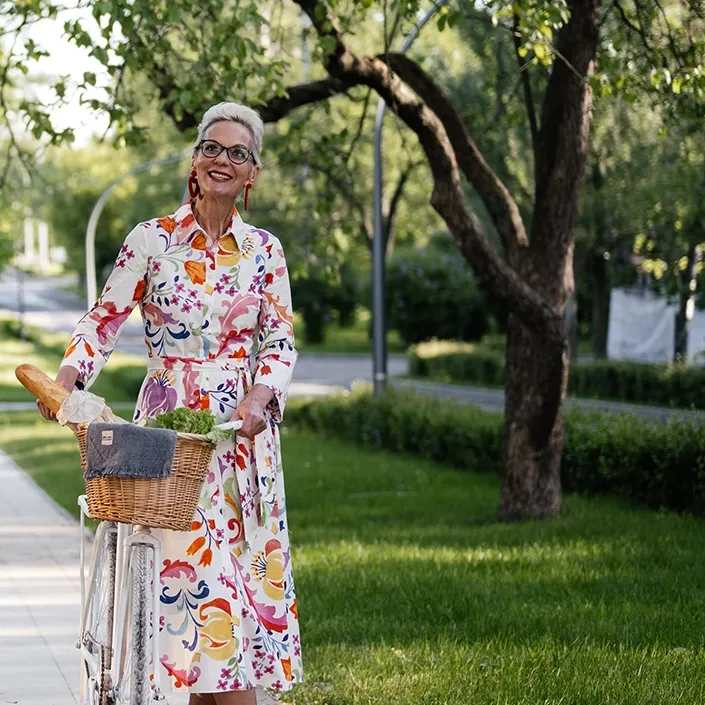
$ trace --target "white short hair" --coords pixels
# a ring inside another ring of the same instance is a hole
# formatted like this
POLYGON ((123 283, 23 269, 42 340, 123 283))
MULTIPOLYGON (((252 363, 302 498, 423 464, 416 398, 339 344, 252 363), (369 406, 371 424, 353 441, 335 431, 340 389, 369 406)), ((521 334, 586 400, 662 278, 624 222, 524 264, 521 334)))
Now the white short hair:
POLYGON ((260 155, 262 148, 264 125, 262 120, 256 111, 244 105, 231 102, 222 102, 209 108, 205 113, 199 126, 194 149, 194 155, 198 146, 204 138, 206 132, 213 124, 223 121, 230 121, 237 122, 245 126, 251 133, 254 141, 252 149, 257 164, 261 165, 260 155))

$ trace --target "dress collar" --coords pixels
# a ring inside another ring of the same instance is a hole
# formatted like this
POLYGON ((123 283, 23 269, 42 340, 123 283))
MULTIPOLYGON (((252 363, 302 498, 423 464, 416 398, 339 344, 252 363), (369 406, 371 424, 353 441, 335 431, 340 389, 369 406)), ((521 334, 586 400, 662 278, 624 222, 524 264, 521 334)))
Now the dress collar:
MULTIPOLYGON (((199 234, 203 234, 206 244, 207 239, 203 230, 196 220, 190 203, 186 203, 178 209, 174 215, 174 235, 178 244, 192 244, 199 234)), ((241 252, 247 250, 251 244, 247 235, 248 227, 239 214, 237 208, 233 207, 233 213, 230 225, 224 234, 214 243, 209 247, 215 247, 219 245, 227 247, 227 241, 229 235, 234 238, 241 252)), ((202 245, 199 249, 206 249, 202 245)))

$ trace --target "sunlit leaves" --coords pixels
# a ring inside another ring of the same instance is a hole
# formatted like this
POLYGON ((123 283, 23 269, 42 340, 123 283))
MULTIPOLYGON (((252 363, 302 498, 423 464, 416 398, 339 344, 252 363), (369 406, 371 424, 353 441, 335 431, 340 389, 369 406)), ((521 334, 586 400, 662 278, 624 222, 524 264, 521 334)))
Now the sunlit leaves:
POLYGON ((677 0, 619 0, 606 8, 603 29, 603 39, 598 57, 598 72, 594 84, 599 90, 598 95, 606 96, 617 94, 633 97, 635 93, 651 96, 653 101, 663 105, 666 115, 676 120, 702 111, 700 106, 705 99, 704 65, 705 61, 705 14, 695 4, 677 0))
POLYGON ((554 2, 530 0, 489 0, 486 5, 494 25, 502 25, 511 31, 518 40, 519 46, 517 50, 520 57, 528 63, 534 63, 548 67, 555 59, 553 40, 558 30, 569 21, 570 13, 565 0, 554 2))
POLYGON ((48 52, 42 49, 30 38, 24 42, 24 49, 25 55, 24 57, 26 61, 34 61, 44 57, 48 56, 48 52))

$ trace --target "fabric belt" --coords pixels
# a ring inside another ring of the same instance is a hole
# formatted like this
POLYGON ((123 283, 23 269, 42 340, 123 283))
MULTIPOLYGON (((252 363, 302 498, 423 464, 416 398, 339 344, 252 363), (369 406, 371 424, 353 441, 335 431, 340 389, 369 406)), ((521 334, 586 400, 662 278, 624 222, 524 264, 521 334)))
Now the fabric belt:
MULTIPOLYGON (((258 529, 263 526, 269 514, 266 500, 273 500, 276 468, 272 462, 268 468, 266 460, 268 446, 274 450, 276 444, 269 418, 267 427, 252 440, 242 437, 236 437, 236 460, 238 455, 247 455, 249 462, 242 463, 234 462, 234 471, 239 494, 244 538, 247 550, 252 549, 258 529)), ((244 373, 246 391, 252 387, 252 374, 249 358, 235 359, 202 359, 164 356, 148 358, 148 370, 164 370, 205 372, 210 371, 238 371, 244 373)))
POLYGON ((192 370, 197 371, 202 370, 243 371, 251 373, 250 361, 249 358, 208 359, 203 359, 169 356, 155 357, 148 358, 148 369, 153 370, 165 369, 178 371, 185 370, 192 370))

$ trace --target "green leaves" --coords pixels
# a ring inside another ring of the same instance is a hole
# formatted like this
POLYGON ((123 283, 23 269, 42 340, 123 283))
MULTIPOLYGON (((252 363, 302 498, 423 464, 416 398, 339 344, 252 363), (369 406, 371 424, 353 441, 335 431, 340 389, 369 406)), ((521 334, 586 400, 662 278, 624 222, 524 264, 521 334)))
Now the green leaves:
POLYGON ((569 20, 570 14, 565 0, 550 3, 518 1, 510 3, 493 3, 496 21, 510 27, 518 44, 517 53, 522 59, 526 59, 529 64, 533 63, 547 67, 551 65, 555 59, 553 40, 555 33, 569 20))
POLYGON ((25 59, 28 61, 32 61, 37 60, 43 57, 49 56, 48 52, 42 49, 30 38, 25 41, 24 47, 25 51, 25 59))
POLYGON ((78 20, 74 20, 72 21, 67 21, 64 25, 64 33, 79 47, 91 47, 93 43, 93 40, 90 34, 86 31, 78 20))
POLYGON ((705 18, 695 4, 670 0, 645 0, 641 2, 621 2, 606 16, 603 29, 603 40, 598 58, 598 68, 601 74, 600 84, 611 88, 606 94, 638 94, 650 96, 653 101, 661 104, 666 121, 681 120, 700 112, 700 105, 705 98, 705 84, 702 80, 705 61, 705 18))
POLYGON ((453 29, 463 16, 460 10, 454 8, 450 8, 446 5, 438 10, 436 14, 437 18, 437 27, 442 33, 446 28, 453 29))
MULTIPOLYGON (((205 410, 195 410, 187 408, 179 408, 172 411, 158 414, 153 418, 147 419, 146 426, 152 428, 159 428, 173 430, 184 433, 202 434, 203 435, 208 434, 213 428, 215 421, 213 414, 209 411, 205 410)), ((230 437, 232 433, 227 434, 230 437)))

